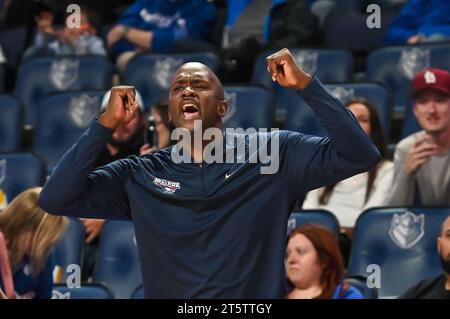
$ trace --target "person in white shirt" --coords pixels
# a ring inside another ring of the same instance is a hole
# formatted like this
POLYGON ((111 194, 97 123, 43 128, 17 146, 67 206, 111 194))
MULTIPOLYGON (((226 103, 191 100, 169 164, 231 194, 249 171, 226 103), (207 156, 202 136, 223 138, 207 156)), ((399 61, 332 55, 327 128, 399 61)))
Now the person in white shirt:
POLYGON ((352 238, 352 230, 359 215, 365 210, 371 207, 379 206, 383 206, 388 197, 393 177, 393 164, 388 158, 388 153, 382 126, 379 116, 375 108, 366 99, 360 98, 356 98, 346 103, 347 107, 355 116, 363 130, 369 135, 381 154, 382 159, 377 166, 367 172, 356 175, 338 183, 314 190, 308 193, 302 207, 304 209, 325 209, 335 214, 344 232, 352 238))

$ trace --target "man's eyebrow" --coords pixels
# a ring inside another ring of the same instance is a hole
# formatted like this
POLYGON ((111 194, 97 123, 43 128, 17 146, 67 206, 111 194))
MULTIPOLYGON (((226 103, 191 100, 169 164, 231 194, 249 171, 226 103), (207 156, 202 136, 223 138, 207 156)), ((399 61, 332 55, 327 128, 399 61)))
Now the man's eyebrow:
POLYGON ((206 77, 207 76, 198 74, 190 75, 186 75, 180 74, 174 78, 174 82, 177 82, 186 81, 188 77, 192 80, 201 80, 205 79, 206 81, 206 77))

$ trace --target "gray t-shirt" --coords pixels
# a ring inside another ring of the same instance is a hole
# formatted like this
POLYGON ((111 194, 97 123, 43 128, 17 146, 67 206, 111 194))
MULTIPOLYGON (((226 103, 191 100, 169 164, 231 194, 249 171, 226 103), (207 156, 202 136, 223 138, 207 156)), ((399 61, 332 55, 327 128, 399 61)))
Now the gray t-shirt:
POLYGON ((450 205, 450 150, 444 154, 433 156, 425 163, 413 174, 408 174, 404 169, 404 162, 408 151, 414 144, 417 138, 425 134, 426 132, 422 131, 411 135, 399 142, 396 149, 394 157, 394 178, 391 196, 387 204, 390 205, 414 205, 415 183, 417 183, 422 205, 450 205))

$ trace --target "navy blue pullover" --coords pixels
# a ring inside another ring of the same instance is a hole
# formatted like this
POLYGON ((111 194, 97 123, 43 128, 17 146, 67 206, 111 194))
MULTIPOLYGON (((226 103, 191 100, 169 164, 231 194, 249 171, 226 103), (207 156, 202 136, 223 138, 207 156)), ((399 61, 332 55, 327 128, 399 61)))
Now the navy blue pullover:
MULTIPOLYGON (((372 168, 380 159, 379 152, 348 110, 324 88, 318 79, 314 79, 299 95, 310 105, 329 134, 326 139, 287 131, 279 131, 279 171, 274 174, 260 175, 261 163, 222 163, 203 164, 187 163, 175 164, 171 157, 171 148, 163 149, 152 155, 132 156, 93 170, 96 159, 113 132, 96 121, 64 155, 54 170, 40 195, 40 206, 51 214, 77 217, 117 219, 128 219, 134 222, 146 298, 283 298, 285 294, 285 272, 284 263, 287 221, 296 199, 309 190, 339 181, 372 168)), ((257 133, 271 136, 275 133, 257 133)))

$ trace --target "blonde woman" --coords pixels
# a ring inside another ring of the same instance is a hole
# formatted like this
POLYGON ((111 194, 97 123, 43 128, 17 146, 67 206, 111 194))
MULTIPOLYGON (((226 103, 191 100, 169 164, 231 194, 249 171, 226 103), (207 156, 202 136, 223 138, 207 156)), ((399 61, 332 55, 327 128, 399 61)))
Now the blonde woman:
MULTIPOLYGON (((13 276, 14 289, 18 298, 50 298, 51 296, 53 281, 52 275, 54 264, 52 250, 64 231, 68 223, 67 218, 48 214, 38 206, 38 199, 41 188, 32 188, 18 195, 7 207, 4 211, 0 213, 0 232, 2 232, 6 240, 9 257, 9 261, 13 276)), ((3 289, 3 284, 0 276, 0 290, 3 289)))

